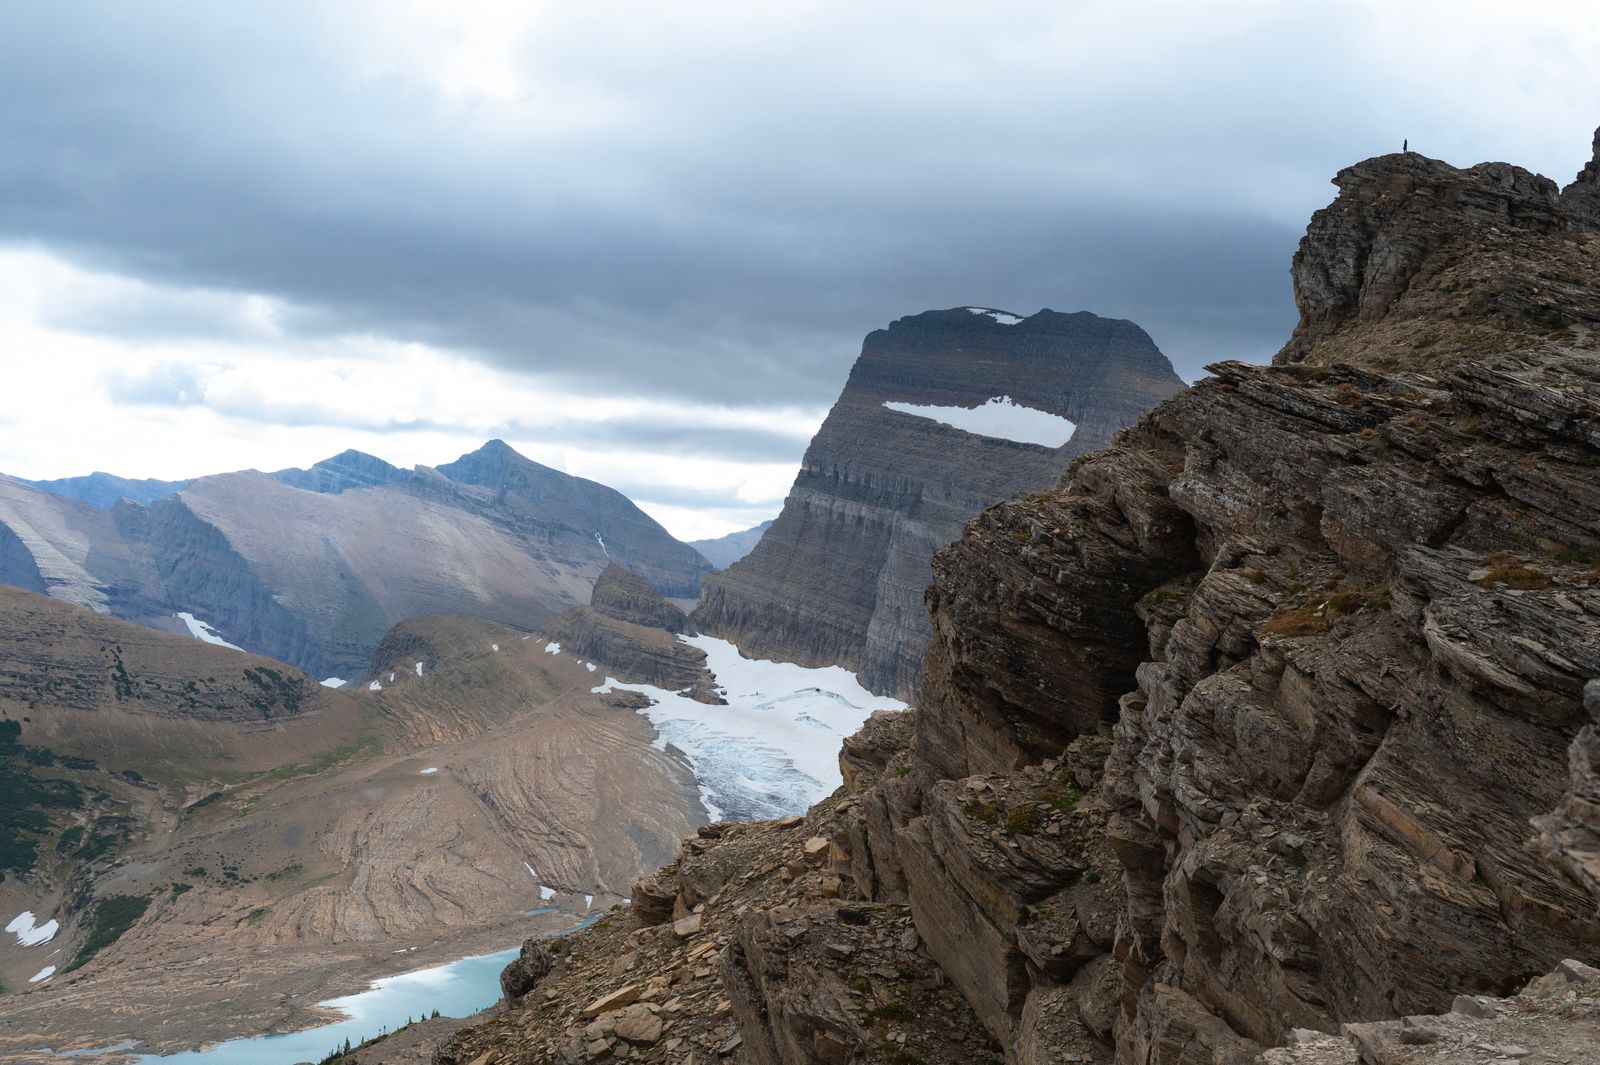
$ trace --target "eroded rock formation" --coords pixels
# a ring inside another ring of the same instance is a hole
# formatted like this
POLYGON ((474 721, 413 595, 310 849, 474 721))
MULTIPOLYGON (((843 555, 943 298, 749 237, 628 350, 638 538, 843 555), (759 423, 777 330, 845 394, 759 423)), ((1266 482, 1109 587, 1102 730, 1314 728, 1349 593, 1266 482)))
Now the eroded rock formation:
POLYGON ((747 654, 815 666, 841 664, 858 673, 869 690, 913 698, 930 636, 923 600, 932 554, 958 536, 964 523, 986 506, 1024 490, 1043 488, 1058 479, 1071 457, 1104 445, 1113 433, 1183 386, 1172 367, 1143 330, 1131 322, 1045 310, 1025 319, 975 307, 911 315, 869 335, 838 401, 811 443, 782 512, 749 554, 706 581, 696 621, 704 630, 737 643, 747 654), (1058 448, 965 431, 928 417, 887 408, 885 403, 974 407, 998 396, 1075 422, 1073 437, 1058 448))

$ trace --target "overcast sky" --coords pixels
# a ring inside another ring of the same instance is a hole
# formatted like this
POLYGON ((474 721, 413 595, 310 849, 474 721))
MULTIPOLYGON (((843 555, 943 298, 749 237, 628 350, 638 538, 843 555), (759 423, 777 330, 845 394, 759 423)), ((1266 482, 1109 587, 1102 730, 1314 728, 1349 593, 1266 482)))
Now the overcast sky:
POLYGON ((979 303, 1016 312, 1087 310, 1140 322, 1190 380, 1216 358, 1268 359, 1295 321, 1287 265, 1309 213, 1333 197, 1328 179, 1342 166, 1401 144, 1459 164, 1505 158, 1567 182, 1585 160, 1600 113, 1600 24, 1588 3, 1375 2, 800 2, 474 2, 470 0, 46 3, 0 0, 0 471, 38 478, 92 471, 173 478, 237 468, 297 466, 354 446, 403 465, 444 462, 496 435, 537 460, 617 486, 684 538, 728 532, 775 514, 804 448, 870 329, 923 309, 979 303))

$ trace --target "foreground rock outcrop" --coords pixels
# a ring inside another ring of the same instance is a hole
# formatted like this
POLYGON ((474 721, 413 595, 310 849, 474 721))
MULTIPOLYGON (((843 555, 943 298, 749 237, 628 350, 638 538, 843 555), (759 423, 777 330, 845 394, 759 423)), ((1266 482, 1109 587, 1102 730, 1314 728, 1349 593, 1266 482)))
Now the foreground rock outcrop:
MULTIPOLYGON (((786 958, 788 907, 904 908, 919 954, 1014 1063, 1114 1060, 1122 1065, 1226 1065, 1249 1062, 1589 1061, 1600 1057, 1588 966, 1600 959, 1600 740, 1600 622, 1600 241, 1589 195, 1599 159, 1568 189, 1503 163, 1460 170, 1410 154, 1373 159, 1340 173, 1338 200, 1314 218, 1294 264, 1301 325, 1271 368, 1229 363, 1075 465, 1057 487, 991 507, 934 560, 932 636, 917 710, 875 717, 841 752, 846 788, 809 815, 799 856, 755 859, 716 841, 633 890, 633 922, 677 921, 690 935, 727 910, 738 922, 718 934, 726 1007, 740 1030, 715 1052, 749 1061, 902 1061, 896 1045, 862 1036, 869 1007, 828 993, 854 945, 786 958), (746 886, 772 860, 796 879, 781 903, 746 886)), ((635 1052, 619 1043, 531 1044, 526 1026, 575 1002, 557 988, 457 1043, 460 1061, 590 1060, 635 1052)))
MULTIPOLYGON (((890 807, 893 839, 913 843, 941 777, 1017 772, 1089 734, 1112 737, 1101 795, 1122 880, 1116 944, 1120 1008, 1113 1036, 1120 1062, 1244 1061, 1299 1029, 1447 1009, 1457 993, 1507 993, 1568 957, 1600 954, 1594 900, 1553 865, 1530 860, 1530 822, 1561 799, 1583 682, 1600 671, 1600 498, 1595 491, 1600 372, 1594 341, 1600 242, 1549 181, 1498 163, 1462 171, 1410 155, 1371 160, 1340 174, 1341 197, 1314 219, 1294 265, 1303 322, 1272 369, 1229 364, 1076 467, 1057 490, 994 507, 935 562, 934 629, 915 747, 924 798, 890 807), (1434 339, 1407 365, 1424 327, 1434 339)), ((1022 1061, 1026 1001, 1058 985, 1031 968, 1023 989, 973 988, 994 1001, 992 1028, 1022 1061)), ((1005 919, 995 965, 1022 965, 1031 912, 1005 919)), ((954 877, 976 920, 996 921, 988 877, 954 877)), ((952 876, 927 869, 905 881, 914 912, 952 876)), ((898 864, 915 874, 918 861, 903 844, 898 864)))
POLYGON ((930 632, 922 599, 933 553, 959 535, 962 525, 982 508, 1021 491, 1045 487, 1059 478, 1071 457, 1104 445, 1114 432, 1183 386, 1168 361, 1138 325, 1088 314, 1042 311, 1026 319, 974 307, 907 316, 869 335, 838 401, 811 442, 781 514, 748 555, 707 579, 695 619, 703 630, 730 640, 752 655, 813 665, 841 664, 858 673, 867 688, 909 700, 915 693, 930 632), (888 408, 887 403, 975 407, 999 396, 1076 423, 1071 439, 1057 447, 964 431, 930 417, 888 408))
POLYGON ((1515 997, 1459 996, 1448 1014, 1411 1016, 1399 1020, 1348 1025, 1337 1035, 1297 1031, 1287 1047, 1265 1051, 1263 1065, 1501 1065, 1507 1062, 1552 1063, 1589 1062, 1600 1056, 1600 969, 1569 959, 1552 972, 1533 981, 1515 997))

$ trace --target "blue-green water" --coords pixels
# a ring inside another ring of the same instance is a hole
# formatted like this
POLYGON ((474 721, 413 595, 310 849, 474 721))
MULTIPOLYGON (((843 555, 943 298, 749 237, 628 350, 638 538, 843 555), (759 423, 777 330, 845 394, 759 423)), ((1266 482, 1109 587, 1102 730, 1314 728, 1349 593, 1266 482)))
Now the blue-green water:
MULTIPOLYGON (((499 972, 518 954, 519 947, 500 952, 465 958, 449 964, 376 980, 368 991, 319 1003, 347 1014, 346 1019, 324 1026, 293 1033, 234 1039, 203 1050, 164 1055, 135 1055, 138 1065, 290 1065, 305 1061, 317 1062, 349 1040, 352 1046, 405 1025, 407 1021, 424 1019, 437 1009, 442 1016, 465 1017, 493 1005, 500 998, 499 972)), ((565 935, 595 923, 603 914, 594 912, 573 926, 550 934, 565 935)))

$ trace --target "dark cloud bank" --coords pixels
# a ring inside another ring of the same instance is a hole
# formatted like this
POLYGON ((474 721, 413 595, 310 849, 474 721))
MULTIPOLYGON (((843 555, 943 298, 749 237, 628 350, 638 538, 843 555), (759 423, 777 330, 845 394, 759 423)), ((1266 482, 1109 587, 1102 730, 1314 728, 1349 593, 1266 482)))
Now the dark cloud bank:
MULTIPOLYGON (((1216 357, 1266 358, 1294 321, 1286 267, 1308 212, 1332 196, 1326 181, 1340 164, 1393 147, 1389 123, 1365 110, 1346 68, 1350 35, 1304 22, 1271 21, 1253 38, 1146 57, 1131 33, 1124 54, 1093 59, 1093 42, 1051 64, 951 51, 906 56, 891 37, 832 53, 828 40, 729 42, 700 55, 642 57, 615 44, 603 20, 584 30, 590 54, 555 44, 526 61, 556 83, 581 77, 587 61, 614 107, 593 123, 497 124, 398 75, 358 75, 340 48, 350 35, 306 5, 102 5, 7 4, 0 49, 0 241, 41 245, 76 262, 164 285, 266 294, 288 302, 287 338, 356 331, 444 345, 582 387, 756 405, 826 404, 867 331, 903 313, 971 302, 1029 312, 1085 309, 1142 323, 1189 378, 1216 357)), ((136 308, 59 308, 59 325, 138 337, 229 329, 231 321, 156 300, 136 308)))

